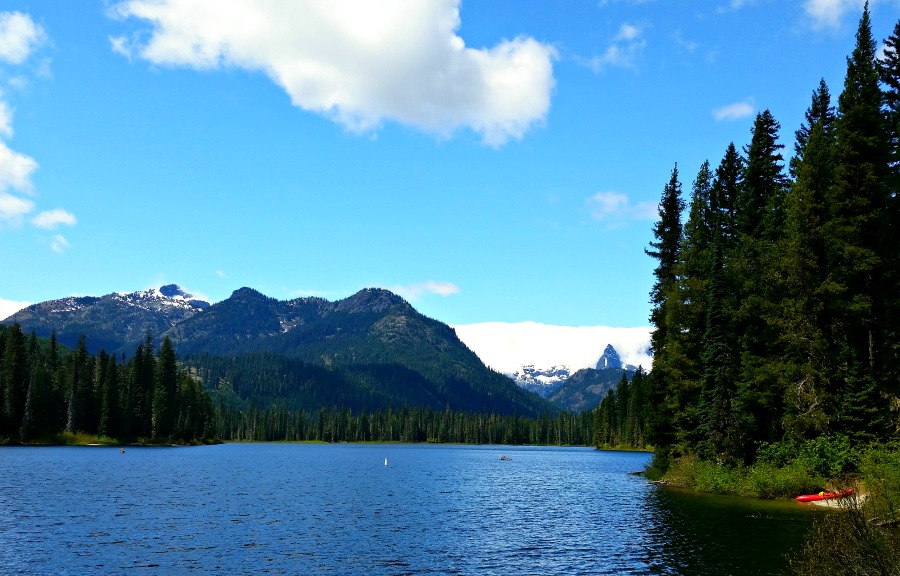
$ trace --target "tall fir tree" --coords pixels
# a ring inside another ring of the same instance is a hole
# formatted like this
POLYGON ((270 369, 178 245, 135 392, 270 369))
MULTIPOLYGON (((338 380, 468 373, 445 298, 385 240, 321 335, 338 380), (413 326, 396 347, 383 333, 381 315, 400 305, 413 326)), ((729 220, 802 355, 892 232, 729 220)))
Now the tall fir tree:
MULTIPOLYGON (((650 422, 650 443, 661 446, 673 446, 676 431, 672 421, 679 406, 672 389, 679 384, 665 347, 671 327, 667 323, 669 308, 675 304, 674 291, 677 285, 676 270, 680 257, 682 234, 681 215, 684 209, 684 201, 681 196, 681 185, 676 164, 672 171, 670 179, 664 188, 658 210, 659 219, 653 228, 654 240, 644 252, 658 261, 654 272, 655 280, 650 299, 652 306, 650 321, 654 328, 650 339, 654 357, 654 367, 650 380, 648 399, 654 411, 650 422)), ((656 454, 661 466, 665 466, 669 456, 660 451, 656 454)))
POLYGON ((777 313, 775 304, 777 297, 771 262, 777 256, 776 247, 781 240, 784 218, 784 199, 787 181, 783 171, 782 145, 778 143, 779 124, 766 109, 757 115, 752 132, 751 143, 746 147, 743 177, 735 204, 736 245, 733 255, 728 261, 738 282, 735 287, 738 298, 733 328, 740 337, 741 368, 737 393, 739 424, 747 438, 744 460, 753 459, 757 442, 776 440, 780 433, 780 416, 783 395, 778 386, 778 371, 769 360, 778 352, 772 347, 778 342, 772 319, 777 313))
POLYGON ((5 350, 3 356, 2 374, 4 393, 4 400, 2 410, 3 431, 0 435, 13 438, 18 436, 24 414, 27 397, 28 379, 27 355, 24 335, 19 324, 15 323, 7 329, 5 339, 5 350))
POLYGON ((98 391, 100 398, 100 415, 98 427, 98 434, 116 438, 120 437, 122 433, 121 424, 121 409, 119 400, 120 378, 118 367, 114 353, 104 362, 97 362, 103 365, 104 374, 101 387, 98 391))
MULTIPOLYGON (((888 143, 889 166, 886 184, 888 188, 887 195, 886 226, 888 231, 884 251, 884 277, 887 293, 900 290, 900 20, 898 20, 891 35, 884 42, 879 68, 883 88, 885 121, 888 143)), ((888 297, 884 307, 885 320, 884 347, 882 353, 881 370, 886 374, 900 375, 900 299, 888 297)), ((883 381, 885 385, 885 391, 893 397, 900 395, 900 378, 885 377, 883 381)), ((894 431, 900 431, 900 424, 894 424, 894 431)))
POLYGON ((896 193, 898 188, 897 178, 900 167, 900 20, 898 20, 890 36, 883 43, 882 57, 878 62, 878 68, 880 79, 884 86, 884 107, 887 133, 890 147, 891 183, 892 190, 896 193))
POLYGON ((85 336, 81 336, 77 342, 76 349, 70 360, 71 364, 68 395, 68 414, 67 431, 74 432, 95 433, 97 428, 97 421, 96 398, 94 391, 93 368, 93 358, 88 354, 85 336))
POLYGON ((719 237, 713 241, 707 294, 706 318, 701 355, 703 366, 699 404, 699 431, 701 438, 697 447, 698 452, 704 459, 730 464, 740 463, 743 459, 744 430, 738 424, 736 401, 736 385, 740 363, 735 340, 731 332, 731 325, 726 307, 725 280, 722 251, 719 243, 723 240, 719 237))
POLYGON ((875 42, 872 36, 869 11, 867 2, 856 35, 856 46, 847 61, 847 72, 838 107, 839 114, 836 126, 837 149, 834 185, 829 200, 832 212, 829 224, 829 269, 835 297, 834 320, 840 331, 831 335, 838 339, 837 358, 843 372, 835 383, 839 402, 836 417, 838 430, 860 440, 877 438, 887 430, 887 415, 881 407, 881 389, 894 384, 883 380, 888 373, 880 370, 880 361, 890 353, 890 343, 885 341, 888 300, 895 298, 894 287, 887 285, 884 260, 893 232, 888 225, 888 182, 889 144, 884 120, 875 42))
POLYGON ((827 431, 829 427, 831 407, 830 383, 834 375, 832 338, 833 326, 831 312, 833 305, 826 246, 839 240, 826 238, 831 210, 827 204, 834 177, 836 143, 834 131, 835 115, 826 83, 822 82, 813 94, 811 106, 806 113, 806 123, 796 132, 795 155, 791 163, 794 179, 786 199, 786 229, 780 252, 784 256, 775 263, 779 268, 780 316, 778 320, 784 352, 776 361, 780 363, 785 393, 785 432, 790 437, 801 440, 814 437, 827 431))
POLYGON ((173 432, 177 418, 178 384, 177 364, 173 347, 170 339, 166 337, 162 343, 157 357, 154 384, 152 410, 152 436, 157 439, 163 439, 169 437, 173 432))
POLYGON ((796 180, 798 167, 803 161, 806 155, 806 150, 811 133, 816 125, 820 124, 824 135, 828 138, 832 138, 834 133, 834 125, 836 120, 835 111, 831 101, 830 91, 824 79, 820 79, 817 89, 813 91, 811 104, 805 113, 805 121, 795 133, 794 154, 790 162, 790 175, 796 180))

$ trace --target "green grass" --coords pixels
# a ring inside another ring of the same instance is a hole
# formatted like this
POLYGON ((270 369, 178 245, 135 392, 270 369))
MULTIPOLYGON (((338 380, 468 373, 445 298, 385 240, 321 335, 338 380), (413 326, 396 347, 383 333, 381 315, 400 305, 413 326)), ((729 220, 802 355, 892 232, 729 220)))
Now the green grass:
POLYGON ((700 492, 734 495, 767 499, 790 498, 803 493, 817 492, 829 486, 829 482, 823 477, 800 462, 793 462, 781 467, 767 462, 759 462, 749 467, 730 467, 722 464, 701 460, 692 454, 676 459, 662 478, 664 482, 676 486, 695 489, 700 492))

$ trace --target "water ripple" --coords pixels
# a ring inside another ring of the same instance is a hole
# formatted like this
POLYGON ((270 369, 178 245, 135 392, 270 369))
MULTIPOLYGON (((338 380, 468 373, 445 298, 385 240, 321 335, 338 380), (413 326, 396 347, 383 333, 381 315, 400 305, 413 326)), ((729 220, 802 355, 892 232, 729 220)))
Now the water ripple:
MULTIPOLYGON (((564 574, 717 574, 716 565, 732 568, 742 560, 724 542, 698 529, 676 494, 662 492, 625 473, 642 467, 646 454, 602 453, 587 449, 409 446, 224 445, 215 447, 131 449, 124 455, 114 448, 0 448, 0 573, 13 575, 176 574, 311 574, 440 575, 489 574, 522 576, 564 574), (509 455, 513 461, 500 462, 499 455, 509 455)), ((768 531, 784 518, 780 511, 742 512, 732 515, 768 531)), ((703 517, 713 532, 722 530, 716 518, 703 517)), ((764 568, 754 572, 741 565, 742 574, 767 574, 764 568)))

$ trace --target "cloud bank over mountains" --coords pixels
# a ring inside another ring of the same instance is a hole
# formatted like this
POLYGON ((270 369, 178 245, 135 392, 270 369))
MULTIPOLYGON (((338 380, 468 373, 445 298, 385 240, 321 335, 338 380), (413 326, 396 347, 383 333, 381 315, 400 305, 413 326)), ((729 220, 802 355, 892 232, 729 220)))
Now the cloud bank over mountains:
POLYGON ((553 71, 556 49, 526 36, 502 40, 490 48, 469 48, 456 32, 460 28, 459 0, 430 0, 426 2, 349 0, 308 0, 301 2, 278 0, 132 0, 113 5, 109 14, 122 20, 139 19, 149 23, 151 28, 109 38, 113 50, 131 59, 137 57, 157 65, 209 69, 230 67, 262 72, 287 92, 296 107, 324 115, 354 132, 373 132, 386 121, 396 122, 444 137, 463 127, 480 134, 485 143, 494 147, 519 138, 548 114, 554 81, 553 71))
POLYGON ((497 322, 488 322, 453 326, 459 338, 488 366, 502 373, 515 373, 522 365, 533 364, 538 367, 547 368, 556 365, 566 365, 573 371, 583 368, 594 367, 608 344, 615 348, 624 363, 642 367, 646 370, 651 369, 652 359, 649 353, 651 327, 619 328, 600 326, 573 327, 549 325, 532 322, 511 323, 497 322))

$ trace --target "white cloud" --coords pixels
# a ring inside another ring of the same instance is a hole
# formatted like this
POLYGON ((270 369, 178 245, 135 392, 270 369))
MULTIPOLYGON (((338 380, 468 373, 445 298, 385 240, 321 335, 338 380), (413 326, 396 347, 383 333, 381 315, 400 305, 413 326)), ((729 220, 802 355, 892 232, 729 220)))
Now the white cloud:
POLYGON ((12 111, 6 101, 0 100, 0 136, 9 138, 13 135, 12 122, 12 111))
POLYGON ((34 23, 28 15, 18 12, 0 12, 0 60, 13 64, 20 64, 26 60, 32 52, 36 48, 43 42, 45 36, 42 28, 34 23))
MULTIPOLYGON (((0 92, 0 224, 15 227, 20 225, 25 217, 35 209, 35 202, 20 196, 33 194, 31 175, 39 166, 32 157, 10 149, 4 140, 13 137, 13 111, 0 92)), ((28 15, 18 12, 0 12, 0 62, 15 65, 23 64, 45 40, 46 36, 42 28, 34 23, 28 15)), ((52 230, 61 225, 75 225, 75 216, 62 209, 39 212, 30 222, 38 228, 52 230)), ((29 79, 19 74, 10 74, 4 77, 5 87, 10 86, 15 89, 24 89, 29 79)), ((37 77, 50 78, 50 59, 43 59, 32 71, 37 77)), ((59 253, 70 245, 62 235, 56 235, 50 242, 51 249, 59 253)))
POLYGON ((540 368, 547 368, 557 365, 567 365, 573 370, 595 367, 607 344, 612 344, 625 363, 650 369, 652 362, 649 352, 651 327, 617 328, 601 326, 591 326, 575 327, 548 325, 531 322, 513 323, 488 322, 453 326, 458 336, 487 366, 504 373, 518 372, 523 364, 532 364, 540 368))
POLYGON ((839 25, 845 13, 851 10, 861 10, 864 4, 864 0, 805 0, 803 6, 808 16, 812 19, 814 26, 819 27, 834 27, 839 25))
POLYGON ((730 0, 727 5, 720 6, 716 9, 717 13, 722 14, 729 12, 733 12, 738 11, 745 7, 750 6, 757 4, 757 0, 730 0))
POLYGON ((756 110, 755 104, 752 99, 734 103, 717 108, 712 111, 714 118, 718 121, 728 121, 740 119, 753 115, 756 110))
POLYGON ((11 150, 4 142, 0 141, 0 191, 5 191, 11 188, 17 190, 24 192, 30 192, 32 188, 31 180, 30 178, 32 173, 38 166, 37 162, 32 158, 23 154, 11 150))
POLYGON ((599 192, 588 198, 585 203, 592 218, 599 221, 604 222, 613 227, 632 220, 654 220, 658 214, 657 203, 644 201, 633 204, 627 194, 611 191, 609 192, 599 192))
POLYGON ((4 320, 13 314, 30 305, 30 302, 22 302, 7 300, 0 298, 0 320, 4 320))
POLYGON ((215 271, 215 275, 220 278, 226 278, 226 273, 220 269, 219 269, 215 271))
POLYGON ((20 224, 23 217, 34 209, 34 204, 31 200, 23 199, 18 197, 4 192, 0 192, 0 223, 5 223, 6 225, 17 226, 20 224))
POLYGON ((580 62, 599 74, 604 68, 611 66, 623 68, 634 68, 646 45, 646 41, 641 38, 642 31, 638 26, 626 23, 621 25, 619 30, 614 39, 603 54, 580 62))
POLYGON ((460 289, 454 283, 435 281, 430 280, 425 282, 403 286, 394 286, 387 289, 403 297, 408 300, 413 301, 426 294, 436 294, 442 296, 449 296, 459 293, 460 289))
POLYGON ((74 226, 77 221, 74 215, 67 211, 62 209, 53 209, 55 210, 43 211, 36 215, 32 220, 32 224, 39 228, 51 230, 55 229, 61 225, 74 226))
POLYGON ((57 253, 61 253, 71 246, 70 245, 66 238, 60 234, 56 234, 51 240, 50 246, 53 251, 57 253))
POLYGON ((638 26, 631 24, 625 23, 622 24, 618 33, 614 40, 619 41, 630 41, 634 40, 640 36, 641 32, 640 28, 638 26))
POLYGON ((548 113, 554 82, 552 64, 557 55, 554 48, 526 36, 502 41, 492 48, 469 49, 456 33, 460 25, 459 0, 430 0, 426 2, 351 0, 130 0, 114 5, 110 12, 114 17, 144 19, 153 25, 149 36, 116 37, 110 41, 116 52, 136 55, 155 64, 206 69, 234 67, 263 72, 287 92, 295 106, 327 116, 354 132, 375 131, 384 121, 393 121, 447 137, 460 128, 469 128, 480 134, 486 143, 497 147, 512 139, 520 139, 534 124, 542 122, 548 113))
POLYGON ((110 46, 111 50, 115 53, 123 56, 130 61, 132 61, 132 57, 131 44, 125 36, 109 36, 110 46))
POLYGON ((695 53, 700 46, 699 42, 692 40, 685 39, 680 31, 674 32, 673 38, 677 44, 686 52, 690 54, 695 53))

